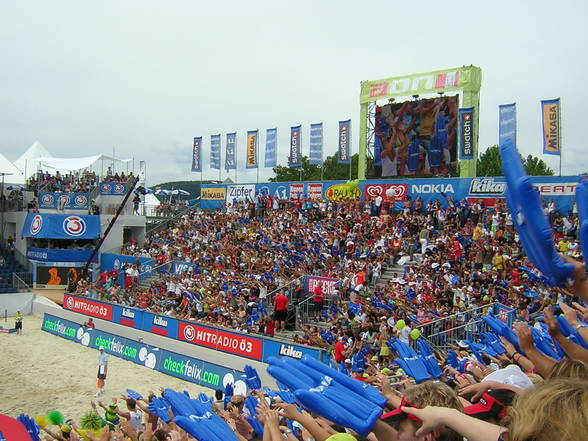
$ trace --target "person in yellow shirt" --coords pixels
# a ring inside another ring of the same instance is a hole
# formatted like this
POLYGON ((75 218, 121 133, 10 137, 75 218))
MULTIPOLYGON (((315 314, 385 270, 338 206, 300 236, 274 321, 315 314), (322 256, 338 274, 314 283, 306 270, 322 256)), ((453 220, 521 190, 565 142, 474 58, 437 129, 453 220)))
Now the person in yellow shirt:
POLYGON ((23 315, 18 310, 15 316, 15 328, 17 332, 18 335, 22 335, 22 329, 23 319, 23 315))
POLYGON ((567 238, 563 238, 558 242, 557 246, 560 253, 566 253, 568 252, 570 243, 568 239, 567 238))
POLYGON ((473 228, 472 238, 474 241, 478 241, 481 237, 482 233, 482 225, 483 224, 479 223, 473 228))

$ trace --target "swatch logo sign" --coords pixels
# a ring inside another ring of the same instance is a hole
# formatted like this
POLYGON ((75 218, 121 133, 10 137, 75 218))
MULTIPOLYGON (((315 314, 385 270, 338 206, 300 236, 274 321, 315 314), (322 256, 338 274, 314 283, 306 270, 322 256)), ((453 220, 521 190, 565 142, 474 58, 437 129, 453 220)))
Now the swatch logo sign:
POLYGON ((81 236, 85 233, 86 229, 86 223, 81 217, 77 216, 69 216, 65 218, 63 224, 63 228, 66 233, 71 236, 77 237, 81 236))
POLYGON ((43 224, 43 220, 42 216, 36 214, 31 223, 30 229, 31 235, 35 235, 39 233, 41 229, 43 224))

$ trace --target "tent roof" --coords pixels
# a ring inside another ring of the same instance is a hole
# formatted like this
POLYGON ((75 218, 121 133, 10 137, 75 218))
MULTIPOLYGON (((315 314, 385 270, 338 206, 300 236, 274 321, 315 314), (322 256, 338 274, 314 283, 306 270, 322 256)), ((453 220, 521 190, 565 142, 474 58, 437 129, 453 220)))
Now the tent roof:
POLYGON ((129 162, 133 159, 119 159, 104 155, 95 155, 93 156, 74 158, 39 157, 32 158, 40 162, 39 163, 44 167, 60 170, 78 170, 90 167, 91 165, 100 160, 123 162, 129 162))
POLYGON ((15 178, 22 179, 22 174, 20 170, 1 153, 0 154, 0 175, 6 175, 10 176, 6 182, 15 183, 13 177, 15 178))
POLYGON ((38 162, 35 158, 42 157, 52 157, 51 153, 39 142, 35 141, 15 162, 14 160, 14 165, 20 169, 24 173, 30 176, 34 174, 37 170, 38 162))
POLYGON ((145 195, 145 200, 144 198, 145 204, 145 205, 150 206, 157 206, 161 204, 161 203, 157 197, 153 194, 152 194, 149 193, 145 195))

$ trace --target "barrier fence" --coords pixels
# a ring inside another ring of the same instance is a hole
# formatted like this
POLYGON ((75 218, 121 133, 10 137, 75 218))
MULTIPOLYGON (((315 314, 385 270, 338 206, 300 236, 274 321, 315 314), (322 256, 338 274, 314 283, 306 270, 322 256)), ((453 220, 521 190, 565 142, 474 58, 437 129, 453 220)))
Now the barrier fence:
POLYGON ((93 349, 97 349, 102 346, 105 352, 112 355, 180 379, 214 389, 222 388, 224 384, 231 383, 242 392, 246 391, 246 383, 242 380, 244 372, 190 357, 166 350, 161 349, 133 340, 102 331, 86 328, 77 323, 45 313, 42 326, 42 330, 93 349))
POLYGON ((250 335, 213 327, 190 321, 186 321, 156 314, 140 309, 126 307, 83 297, 65 294, 62 308, 108 321, 181 341, 251 359, 264 361, 273 356, 286 356, 299 359, 305 354, 319 360, 326 360, 328 356, 325 351, 317 348, 286 343, 266 337, 250 335))

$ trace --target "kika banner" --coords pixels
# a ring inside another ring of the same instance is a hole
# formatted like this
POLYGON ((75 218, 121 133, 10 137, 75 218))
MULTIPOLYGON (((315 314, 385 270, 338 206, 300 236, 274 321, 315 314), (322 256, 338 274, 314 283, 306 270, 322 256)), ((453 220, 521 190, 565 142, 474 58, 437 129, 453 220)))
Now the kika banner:
POLYGON ((473 142, 473 136, 474 130, 473 126, 474 122, 474 107, 464 108, 458 110, 459 138, 459 159, 474 159, 473 142))
POLYGON ((246 168, 250 169, 253 168, 257 168, 257 148, 258 131, 247 131, 246 156, 246 168))
POLYGON ((338 151, 338 164, 351 164, 350 147, 350 126, 351 122, 349 119, 345 121, 339 121, 338 151))
POLYGON ((561 155, 561 144, 560 121, 560 99, 546 100, 541 100, 542 116, 543 144, 543 154, 557 155, 561 155))
POLYGON ((277 165, 277 131, 276 127, 271 129, 267 129, 266 134, 266 138, 265 157, 264 166, 272 168, 277 165))
POLYGON ((236 133, 230 133, 226 135, 226 145, 225 164, 225 168, 228 172, 228 170, 236 170, 236 133))
POLYGON ((221 138, 220 134, 218 135, 211 135, 211 139, 210 162, 210 168, 220 170, 221 164, 221 138))
POLYGON ((502 105, 499 106, 499 144, 502 145, 508 140, 512 141, 514 147, 516 147, 516 104, 512 103, 514 104, 502 105))
POLYGON ((317 123, 315 124, 311 124, 310 129, 310 143, 309 164, 314 165, 322 165, 323 159, 323 123, 317 123))
POLYGON ((192 167, 192 172, 201 172, 202 170, 201 158, 202 144, 202 137, 195 137, 193 144, 192 167))
POLYGON ((301 125, 292 127, 291 128, 290 150, 289 152, 288 163, 289 167, 302 167, 301 142, 301 125))

